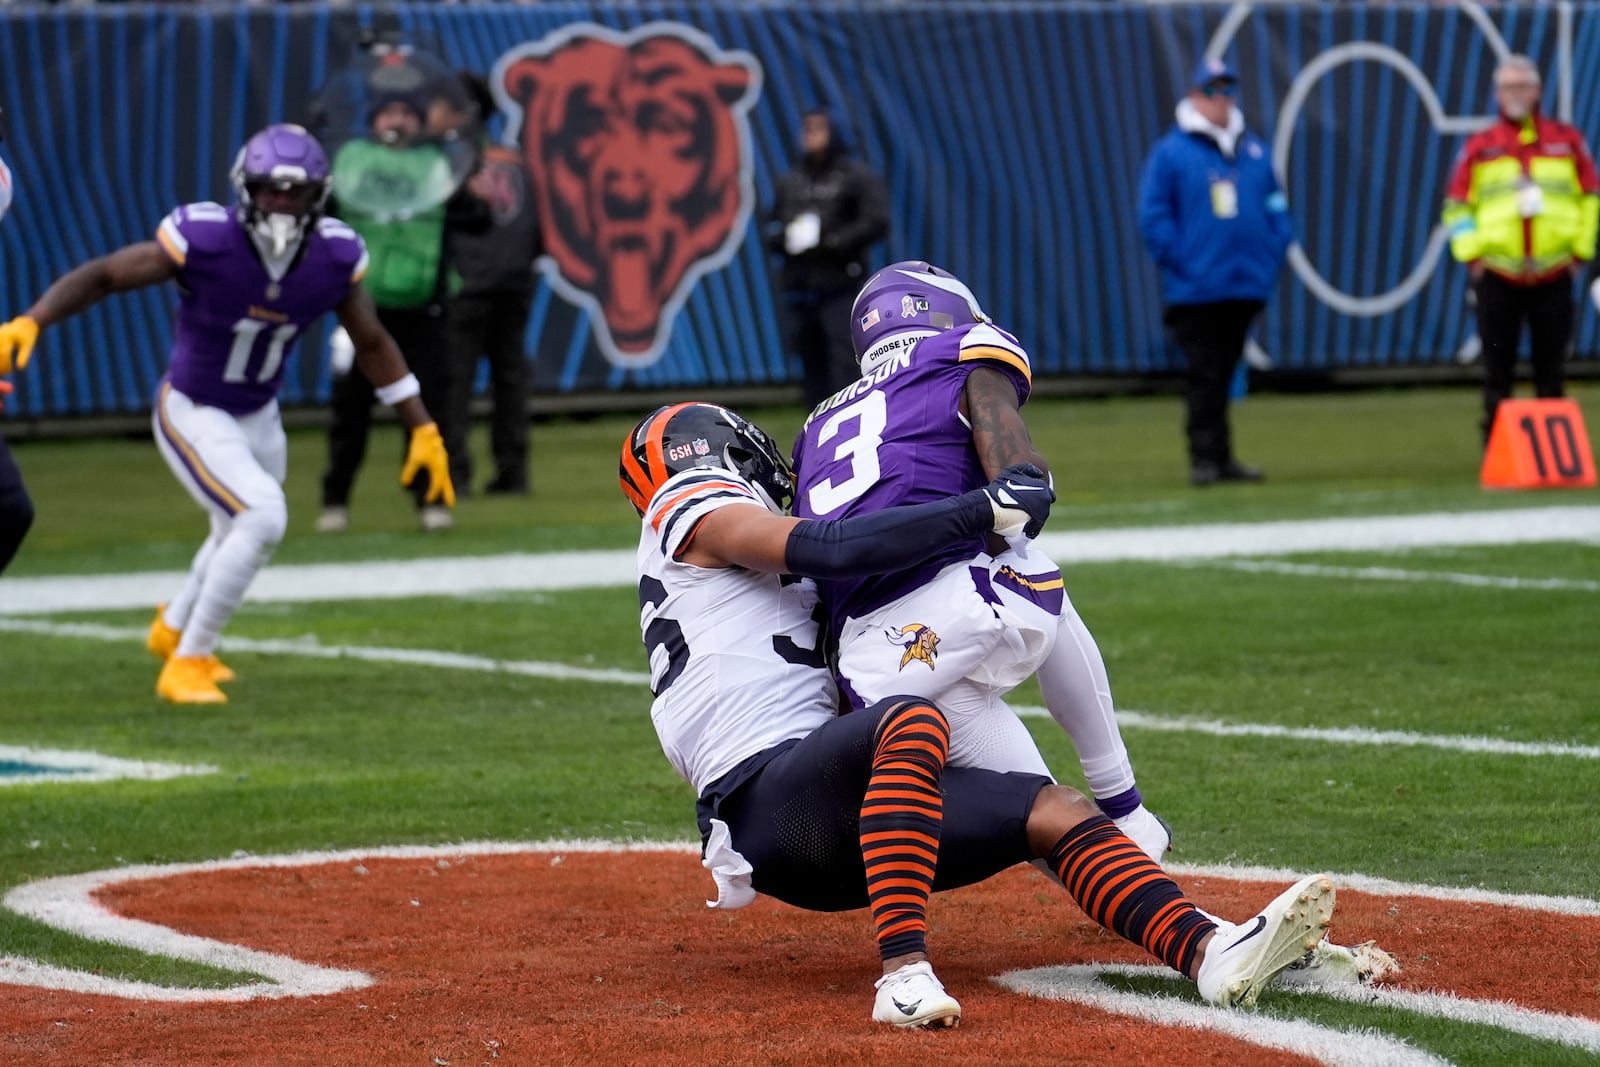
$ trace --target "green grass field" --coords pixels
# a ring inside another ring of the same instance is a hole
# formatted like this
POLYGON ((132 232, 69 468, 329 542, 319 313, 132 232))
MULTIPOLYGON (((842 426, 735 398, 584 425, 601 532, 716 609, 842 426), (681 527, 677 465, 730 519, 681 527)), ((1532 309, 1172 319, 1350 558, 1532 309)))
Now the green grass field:
MULTIPOLYGON (((1084 564, 1066 568, 1070 593, 1103 648, 1119 706, 1161 719, 1469 737, 1569 746, 1570 753, 1520 755, 1128 726, 1125 735, 1149 803, 1175 826, 1178 861, 1356 872, 1400 881, 1561 896, 1600 898, 1600 695, 1595 660, 1600 544, 1563 543, 1273 557, 1304 568, 1244 569, 1226 560, 1084 564)), ((694 798, 661 757, 648 717, 649 691, 635 682, 551 679, 499 670, 227 650, 240 677, 224 710, 165 707, 152 694, 157 665, 141 648, 149 608, 48 616, 127 631, 122 640, 0 630, 0 744, 86 750, 120 757, 216 765, 221 773, 156 782, 0 786, 0 891, 30 879, 115 866, 382 844, 569 838, 690 840, 694 798)), ((1476 394, 1460 389, 1251 396, 1234 413, 1240 455, 1268 469, 1267 484, 1196 491, 1186 486, 1176 398, 1037 401, 1027 415, 1061 489, 1052 531, 1597 504, 1594 491, 1488 494, 1477 487, 1476 394)), ((637 521, 615 486, 616 450, 631 417, 536 424, 533 496, 464 499, 453 532, 422 536, 394 479, 399 453, 380 432, 354 502, 352 532, 332 538, 311 533, 324 438, 311 430, 291 435, 290 531, 275 564, 464 556, 633 546, 637 521)), ((289 604, 245 603, 227 637, 454 653, 590 669, 645 670, 632 588, 289 604)), ((23 611, 12 578, 182 569, 205 532, 203 517, 172 481, 148 440, 28 442, 15 449, 39 508, 38 526, 0 587, 0 613, 23 611)), ((1587 1054, 1503 1032, 1282 994, 1272 1010, 1333 1025, 1386 1028, 1456 1063, 1592 1063, 1587 1054)), ((158 982, 227 983, 234 977, 90 943, 0 910, 0 953, 158 982)), ((1065 781, 1077 781, 1075 756, 1050 720, 1029 720, 1043 752, 1065 781)), ((797 409, 748 412, 786 443, 800 422, 797 409)), ((1030 683, 1015 702, 1039 703, 1030 683)))

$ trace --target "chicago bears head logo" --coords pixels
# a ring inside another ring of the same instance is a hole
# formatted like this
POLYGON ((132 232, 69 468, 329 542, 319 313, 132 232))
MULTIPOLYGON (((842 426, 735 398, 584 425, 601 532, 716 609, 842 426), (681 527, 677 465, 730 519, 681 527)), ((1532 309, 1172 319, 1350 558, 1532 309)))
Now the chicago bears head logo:
POLYGON ((935 660, 940 639, 935 631, 923 624, 913 623, 903 628, 890 628, 884 631, 888 641, 905 649, 898 668, 902 670, 913 660, 920 661, 926 664, 930 670, 935 669, 935 660))
POLYGON ((531 173, 548 252, 546 274, 561 295, 590 311, 601 351, 616 365, 641 368, 656 361, 668 341, 673 319, 700 276, 727 263, 743 240, 754 200, 748 113, 760 91, 761 69, 749 53, 725 52, 705 34, 687 26, 657 21, 624 34, 596 24, 573 25, 500 57, 491 84, 505 107, 531 173))

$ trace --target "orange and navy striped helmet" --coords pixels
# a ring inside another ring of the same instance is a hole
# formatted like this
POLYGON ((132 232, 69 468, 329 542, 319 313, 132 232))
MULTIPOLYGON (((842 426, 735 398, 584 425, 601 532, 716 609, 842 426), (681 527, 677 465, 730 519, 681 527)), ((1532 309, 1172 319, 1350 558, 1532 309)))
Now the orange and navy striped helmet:
POLYGON ((793 496, 793 475, 786 460, 770 436, 744 418, 720 406, 702 401, 662 406, 643 418, 623 441, 619 471, 620 488, 642 516, 654 495, 670 477, 695 467, 720 468, 743 476, 761 492, 775 512, 784 512, 793 496))

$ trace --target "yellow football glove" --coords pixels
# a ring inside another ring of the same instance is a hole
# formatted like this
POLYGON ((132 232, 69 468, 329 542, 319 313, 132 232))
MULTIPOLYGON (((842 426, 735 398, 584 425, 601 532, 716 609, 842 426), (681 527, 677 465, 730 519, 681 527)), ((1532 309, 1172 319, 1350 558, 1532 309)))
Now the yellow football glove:
POLYGON ((25 369, 29 361, 40 330, 38 323, 31 317, 24 315, 15 318, 0 327, 0 375, 5 375, 25 369))
POLYGON ((449 472, 448 456, 437 423, 430 422, 412 429, 406 458, 400 477, 401 485, 410 486, 420 472, 425 470, 429 476, 429 489, 424 502, 430 505, 441 500, 448 507, 454 507, 456 496, 449 472))

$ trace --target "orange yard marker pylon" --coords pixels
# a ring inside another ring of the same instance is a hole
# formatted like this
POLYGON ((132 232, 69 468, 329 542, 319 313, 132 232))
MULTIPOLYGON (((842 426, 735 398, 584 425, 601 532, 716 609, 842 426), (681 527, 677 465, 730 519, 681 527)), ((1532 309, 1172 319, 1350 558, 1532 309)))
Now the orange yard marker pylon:
POLYGON ((1508 399, 1499 404, 1480 472, 1480 482, 1483 488, 1509 489, 1593 487, 1597 483, 1595 462, 1579 406, 1573 399, 1508 399))

